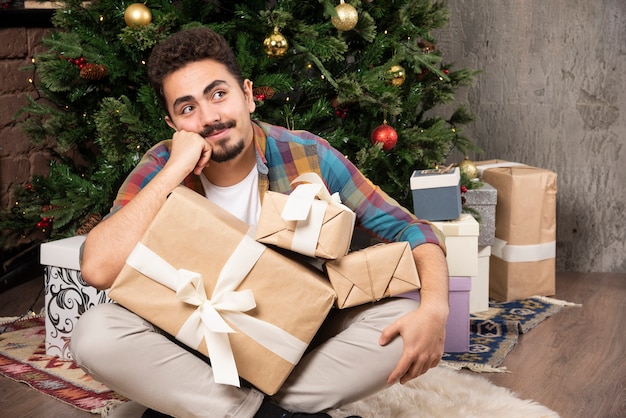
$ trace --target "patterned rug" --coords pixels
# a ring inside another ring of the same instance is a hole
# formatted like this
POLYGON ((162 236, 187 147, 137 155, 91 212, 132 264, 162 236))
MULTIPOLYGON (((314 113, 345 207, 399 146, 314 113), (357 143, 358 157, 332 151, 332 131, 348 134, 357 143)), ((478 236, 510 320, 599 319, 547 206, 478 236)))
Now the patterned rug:
POLYGON ((57 357, 50 357, 45 354, 45 325, 43 316, 35 316, 0 326, 0 346, 0 374, 19 382, 25 383, 37 390, 84 411, 99 414, 107 410, 112 406, 127 401, 122 396, 112 391, 83 372, 74 362, 67 360, 61 360, 57 357))
POLYGON ((535 327, 544 320, 560 311, 564 306, 579 306, 575 304, 555 299, 539 296, 535 296, 530 298, 521 300, 501 303, 491 300, 487 311, 477 313, 470 315, 470 342, 469 351, 464 353, 444 353, 443 363, 455 369, 465 368, 477 372, 507 372, 506 367, 498 367, 517 343, 520 333, 526 333, 535 327))
MULTIPOLYGON (((45 325, 43 316, 36 316, 0 325, 0 374, 17 381, 25 383, 39 391, 82 410, 97 414, 105 413, 112 407, 126 401, 124 397, 112 391, 87 375, 71 361, 45 355, 45 325)), ((505 303, 490 302, 490 310, 471 316, 470 352, 444 354, 443 367, 459 370, 465 368, 475 371, 506 372, 506 368, 498 367, 517 342, 520 333, 526 333, 548 317, 554 315, 569 303, 542 297, 535 297, 524 300, 505 303)))

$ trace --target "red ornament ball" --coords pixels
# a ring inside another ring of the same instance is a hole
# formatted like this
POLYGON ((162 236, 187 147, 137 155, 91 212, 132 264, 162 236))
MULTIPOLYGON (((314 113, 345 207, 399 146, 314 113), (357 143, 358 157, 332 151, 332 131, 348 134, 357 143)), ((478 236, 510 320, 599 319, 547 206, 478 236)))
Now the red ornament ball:
POLYGON ((371 136, 371 140, 372 144, 383 143, 382 148, 384 151, 388 151, 394 148, 396 144, 398 139, 398 135, 395 129, 387 124, 388 123, 384 123, 374 129, 371 136))

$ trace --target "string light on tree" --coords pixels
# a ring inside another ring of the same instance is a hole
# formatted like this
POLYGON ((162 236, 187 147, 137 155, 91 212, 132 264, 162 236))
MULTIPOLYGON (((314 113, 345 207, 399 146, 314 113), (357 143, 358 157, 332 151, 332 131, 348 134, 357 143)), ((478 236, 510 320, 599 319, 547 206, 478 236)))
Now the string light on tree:
POLYGON ((145 26, 152 22, 152 14, 149 8, 142 3, 133 3, 126 8, 124 15, 124 19, 127 26, 132 27, 145 26))
POLYGON ((382 149, 385 151, 389 151, 394 148, 396 144, 398 139, 398 135, 395 129, 389 125, 385 119, 382 124, 376 127, 372 132, 371 137, 371 141, 373 145, 380 143, 382 144, 382 149))
POLYGON ((287 38, 279 31, 277 27, 274 27, 272 34, 265 38, 263 44, 265 52, 267 56, 275 58, 284 56, 289 48, 289 44, 287 38))
POLYGON ((331 22, 335 28, 341 31, 348 31, 353 29, 356 25, 358 21, 358 13, 355 7, 351 5, 344 2, 344 0, 340 0, 340 4, 334 8, 338 15, 331 18, 331 22))

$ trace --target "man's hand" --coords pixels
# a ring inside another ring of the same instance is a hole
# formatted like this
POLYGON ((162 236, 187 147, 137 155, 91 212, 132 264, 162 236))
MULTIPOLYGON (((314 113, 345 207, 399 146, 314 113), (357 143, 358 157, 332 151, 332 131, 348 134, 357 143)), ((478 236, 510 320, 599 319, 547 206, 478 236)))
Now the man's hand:
POLYGON ((396 368, 387 379, 389 384, 399 381, 403 384, 420 375, 439 364, 443 351, 445 336, 445 328, 449 311, 448 300, 448 287, 449 277, 445 255, 441 248, 437 245, 427 243, 415 247, 412 252, 421 283, 421 288, 420 292, 421 300, 419 308, 395 321, 382 332, 378 344, 385 345, 398 336, 402 337, 404 344, 403 352, 396 368))
POLYGON ((212 146, 202 136, 197 133, 180 130, 173 135, 171 154, 165 168, 175 167, 179 167, 184 176, 192 172, 197 175, 200 175, 202 171, 209 163, 212 152, 212 146))
POLYGON ((388 378, 388 385, 398 381, 403 384, 425 373, 431 368, 438 365, 442 357, 445 337, 445 328, 448 309, 443 306, 439 311, 435 309, 430 310, 422 305, 414 311, 400 318, 383 330, 378 344, 385 345, 398 335, 402 337, 404 344, 403 352, 397 366, 388 378))

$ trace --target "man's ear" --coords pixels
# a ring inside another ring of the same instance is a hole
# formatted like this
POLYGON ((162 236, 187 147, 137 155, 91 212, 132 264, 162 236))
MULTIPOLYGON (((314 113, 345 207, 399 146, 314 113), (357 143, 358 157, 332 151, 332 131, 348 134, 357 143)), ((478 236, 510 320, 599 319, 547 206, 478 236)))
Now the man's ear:
POLYGON ((244 95, 248 104, 248 109, 250 113, 253 113, 256 107, 256 104, 254 100, 253 89, 253 84, 249 79, 245 79, 247 80, 244 80, 243 87, 244 95))
POLYGON ((170 127, 176 131, 178 131, 175 125, 169 116, 166 115, 165 118, 165 120, 169 127, 170 127))

